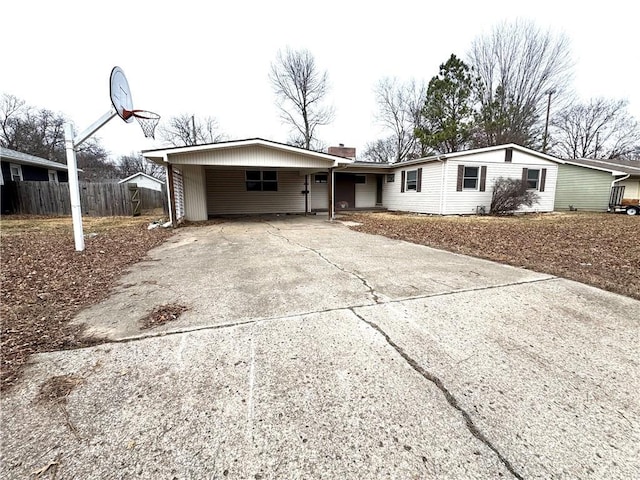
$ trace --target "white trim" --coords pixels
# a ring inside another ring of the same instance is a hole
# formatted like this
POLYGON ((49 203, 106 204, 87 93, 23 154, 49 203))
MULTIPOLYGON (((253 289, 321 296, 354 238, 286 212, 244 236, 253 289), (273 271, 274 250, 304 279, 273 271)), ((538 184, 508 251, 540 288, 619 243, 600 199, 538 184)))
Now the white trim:
POLYGON ((17 169, 17 174, 19 177, 19 181, 24 181, 22 169, 20 164, 10 163, 10 180, 15 182, 14 178, 14 174, 13 169, 17 169))
POLYGON ((222 142, 204 145, 191 146, 161 149, 142 151, 142 155, 146 158, 158 158, 163 157, 167 162, 170 155, 207 151, 230 149, 241 147, 254 146, 261 146, 269 148, 325 160, 332 162, 332 166, 345 165, 353 164, 355 160, 305 149, 257 138, 251 139, 222 142))
POLYGON ((479 164, 477 165, 463 165, 462 187, 462 191, 479 191, 480 189, 481 165, 479 164), (464 183, 466 178, 470 179, 475 178, 476 182, 476 187, 472 188, 465 187, 464 183), (469 177, 465 176, 465 172, 467 168, 477 168, 477 175, 474 177, 469 176, 469 177))
POLYGON ((164 185, 165 182, 142 172, 138 172, 126 178, 121 180, 118 182, 119 184, 124 183, 134 178, 134 177, 141 176, 153 181, 157 182, 160 185, 164 185))

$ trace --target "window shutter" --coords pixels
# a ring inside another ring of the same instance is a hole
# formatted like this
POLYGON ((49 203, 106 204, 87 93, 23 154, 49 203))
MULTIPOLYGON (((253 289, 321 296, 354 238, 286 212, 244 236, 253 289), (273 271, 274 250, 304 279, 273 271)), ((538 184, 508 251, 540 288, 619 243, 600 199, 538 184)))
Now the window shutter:
POLYGON ((513 148, 506 148, 505 151, 505 162, 509 163, 512 162, 513 148))
POLYGON ((418 168, 417 171, 417 186, 416 190, 417 192, 421 192, 422 176, 422 168, 418 168))
POLYGON ((527 187, 528 172, 528 168, 523 168, 522 175, 522 180, 523 188, 526 189, 527 187))
POLYGON ((405 190, 405 184, 406 174, 404 170, 401 173, 401 192, 404 192, 405 190))
POLYGON ((457 186, 456 190, 458 191, 462 191, 463 189, 463 183, 464 169, 464 165, 459 165, 458 168, 457 182, 457 186))
POLYGON ((542 168, 541 171, 539 185, 539 190, 540 192, 544 192, 545 190, 546 174, 547 170, 546 168, 542 168))
POLYGON ((480 185, 479 190, 482 192, 486 191, 486 179, 487 167, 485 166, 481 166, 480 175, 480 185))

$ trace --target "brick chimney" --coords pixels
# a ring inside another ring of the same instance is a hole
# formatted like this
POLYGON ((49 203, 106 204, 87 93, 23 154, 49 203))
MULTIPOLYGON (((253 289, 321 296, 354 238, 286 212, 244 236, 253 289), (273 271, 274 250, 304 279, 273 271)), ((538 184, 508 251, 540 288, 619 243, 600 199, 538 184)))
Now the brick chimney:
POLYGON ((338 147, 334 146, 328 148, 328 152, 329 154, 347 158, 355 160, 356 154, 356 149, 351 147, 346 147, 341 142, 338 147))

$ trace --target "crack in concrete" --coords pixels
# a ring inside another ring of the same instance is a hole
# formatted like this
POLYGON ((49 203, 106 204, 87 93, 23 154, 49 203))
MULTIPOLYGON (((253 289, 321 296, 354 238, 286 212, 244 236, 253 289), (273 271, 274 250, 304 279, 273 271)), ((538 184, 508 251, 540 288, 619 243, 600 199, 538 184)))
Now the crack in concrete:
POLYGON ((405 297, 397 299, 382 300, 375 304, 367 303, 352 305, 347 305, 323 309, 300 312, 295 312, 290 314, 272 317, 267 317, 255 319, 250 319, 214 325, 203 325, 167 331, 153 332, 116 339, 108 339, 102 344, 115 343, 125 343, 159 337, 173 335, 195 332, 206 330, 215 330, 253 324, 259 322, 283 320, 323 313, 336 312, 342 310, 350 310, 381 305, 400 303, 407 301, 464 293, 487 290, 504 287, 522 285, 546 281, 559 280, 556 276, 551 278, 537 279, 498 285, 459 290, 450 292, 443 292, 410 297, 405 297))
POLYGON ((365 277, 353 271, 350 271, 340 266, 326 257, 324 254, 317 250, 289 239, 283 235, 271 232, 268 232, 269 234, 286 240, 288 243, 296 245, 305 250, 310 251, 315 254, 327 263, 337 269, 358 279, 363 285, 367 289, 367 293, 371 296, 375 304, 385 303, 376 292, 374 288, 370 285, 365 277))
POLYGON ((449 391, 440 378, 425 369, 410 356, 397 344, 392 339, 380 326, 373 322, 367 320, 356 312, 353 308, 348 309, 359 319, 381 335, 392 348, 407 362, 409 366, 424 378, 435 385, 443 394, 449 405, 459 412, 463 418, 466 426, 470 433, 496 454, 499 460, 512 475, 519 480, 523 480, 523 478, 492 442, 485 436, 475 424, 469 413, 461 406, 455 396, 449 391))

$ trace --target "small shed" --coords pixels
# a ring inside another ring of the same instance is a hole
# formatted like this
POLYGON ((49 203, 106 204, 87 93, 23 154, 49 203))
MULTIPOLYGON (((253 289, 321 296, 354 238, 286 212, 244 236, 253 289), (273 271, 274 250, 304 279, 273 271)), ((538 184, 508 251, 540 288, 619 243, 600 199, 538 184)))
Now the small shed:
POLYGON ((119 181, 119 184, 125 183, 129 184, 130 183, 135 184, 139 187, 153 190, 158 191, 162 191, 162 188, 165 182, 142 172, 139 172, 119 181))

